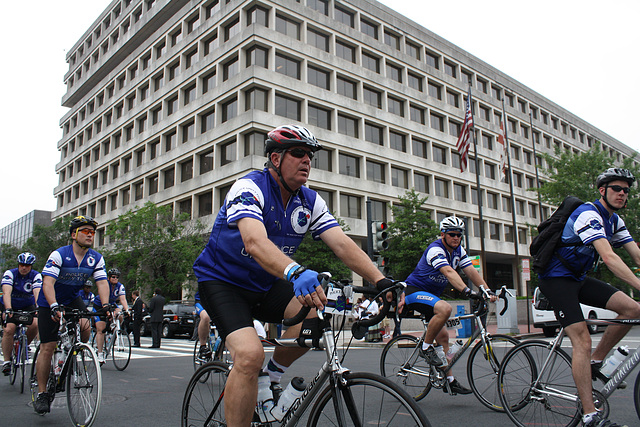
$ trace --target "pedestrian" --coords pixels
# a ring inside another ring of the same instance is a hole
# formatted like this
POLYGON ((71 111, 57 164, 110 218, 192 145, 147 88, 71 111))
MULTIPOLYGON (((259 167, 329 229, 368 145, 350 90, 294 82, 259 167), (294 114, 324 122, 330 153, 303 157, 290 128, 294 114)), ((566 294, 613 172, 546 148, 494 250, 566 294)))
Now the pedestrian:
POLYGON ((139 291, 135 289, 132 293, 133 305, 132 304, 133 316, 132 326, 133 332, 134 342, 133 347, 140 347, 140 328, 142 323, 143 315, 143 309, 144 303, 142 299, 139 295, 139 291))
POLYGON ((151 316, 150 320, 152 337, 152 346, 149 348, 160 348, 163 316, 163 309, 165 302, 165 298, 162 296, 160 288, 155 288, 154 295, 150 300, 148 309, 151 316))

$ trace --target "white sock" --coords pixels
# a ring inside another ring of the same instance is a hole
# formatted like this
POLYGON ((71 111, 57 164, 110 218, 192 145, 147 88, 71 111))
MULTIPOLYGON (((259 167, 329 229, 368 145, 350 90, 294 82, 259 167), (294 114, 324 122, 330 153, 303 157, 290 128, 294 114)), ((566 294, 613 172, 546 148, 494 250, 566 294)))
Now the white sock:
POLYGON ((6 365, 10 364, 12 362, 8 361, 3 361, 3 366, 6 365))
POLYGON ((449 383, 453 382, 454 380, 454 376, 447 376, 447 379, 449 383))
POLYGON ((584 414, 582 420, 584 424, 586 424, 591 421, 592 417, 598 412, 596 411, 597 412, 587 413, 589 414, 584 414))
POLYGON ((288 367, 281 365, 273 360, 272 357, 267 364, 263 369, 263 372, 269 373, 270 380, 271 382, 280 383, 281 379, 288 367))
POLYGON ((427 343, 423 342, 422 347, 423 350, 427 350, 428 348, 433 347, 433 344, 431 343, 427 343))

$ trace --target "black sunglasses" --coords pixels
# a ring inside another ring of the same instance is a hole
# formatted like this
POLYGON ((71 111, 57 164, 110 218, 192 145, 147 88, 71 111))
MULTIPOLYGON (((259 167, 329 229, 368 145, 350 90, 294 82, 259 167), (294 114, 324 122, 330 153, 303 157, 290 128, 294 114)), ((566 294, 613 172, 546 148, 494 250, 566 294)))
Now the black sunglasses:
POLYGON ((462 234, 460 233, 445 233, 448 235, 452 237, 461 238, 462 234))
POLYGON ((614 192, 618 192, 622 191, 626 194, 628 194, 630 191, 630 187, 625 187, 618 185, 607 186, 609 187, 607 188, 611 188, 614 192))
POLYGON ((314 154, 313 152, 304 150, 305 149, 298 148, 294 148, 286 151, 291 154, 293 157, 298 158, 303 158, 306 154, 309 158, 309 160, 313 160, 314 154))

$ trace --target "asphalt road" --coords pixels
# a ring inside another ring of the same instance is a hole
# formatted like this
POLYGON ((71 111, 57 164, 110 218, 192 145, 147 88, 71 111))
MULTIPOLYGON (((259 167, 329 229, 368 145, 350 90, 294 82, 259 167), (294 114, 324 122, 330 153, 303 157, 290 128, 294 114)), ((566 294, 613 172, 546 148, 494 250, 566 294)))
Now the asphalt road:
MULTIPOLYGON (((102 405, 95 426, 121 426, 175 427, 180 425, 180 411, 183 395, 190 377, 193 373, 192 358, 193 342, 183 339, 163 339, 161 350, 144 348, 150 344, 150 338, 143 338, 143 348, 135 348, 132 362, 124 372, 118 372, 109 361, 102 369, 104 382, 102 405)), ((512 425, 507 416, 490 410, 481 405, 473 395, 461 396, 450 396, 438 390, 433 390, 420 404, 433 426, 465 426, 471 423, 475 427, 512 425)), ((51 413, 44 416, 35 415, 31 406, 29 394, 19 394, 16 387, 9 385, 8 378, 0 377, 0 425, 41 426, 70 426, 64 396, 57 397, 53 404, 51 413)), ((640 426, 633 403, 632 392, 637 372, 628 377, 629 388, 618 391, 609 399, 614 421, 632 426, 640 426)), ((377 372, 381 347, 350 348, 343 364, 354 371, 370 371, 377 372)), ((324 352, 311 351, 290 368, 285 375, 283 382, 294 376, 312 377, 324 358, 324 352)), ((640 330, 634 329, 624 343, 633 348, 640 346, 640 330)), ((464 362, 456 372, 462 383, 468 384, 464 374, 464 362)), ((601 333, 594 336, 594 343, 601 337, 601 333)))

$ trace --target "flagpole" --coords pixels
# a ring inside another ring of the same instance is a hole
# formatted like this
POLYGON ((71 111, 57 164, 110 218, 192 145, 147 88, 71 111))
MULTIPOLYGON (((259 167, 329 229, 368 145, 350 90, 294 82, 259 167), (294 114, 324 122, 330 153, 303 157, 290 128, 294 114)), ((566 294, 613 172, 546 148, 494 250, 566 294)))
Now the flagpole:
POLYGON ((517 292, 521 292, 521 280, 519 266, 518 230, 516 220, 515 199, 513 189, 513 183, 510 159, 510 145, 508 137, 508 130, 506 114, 504 104, 504 98, 502 98, 503 126, 504 128, 505 148, 507 159, 508 176, 509 182, 512 211, 513 232, 514 240, 516 267, 516 277, 515 279, 517 292))
MULTIPOLYGON (((537 164, 537 156, 535 144, 536 143, 535 139, 535 135, 533 131, 532 114, 529 110, 530 123, 532 139, 532 144, 534 160, 534 165, 536 180, 536 188, 539 190, 540 188, 539 174, 537 164)), ((537 192, 538 205, 540 217, 540 221, 544 221, 543 214, 543 210, 540 191, 537 192)))
MULTIPOLYGON (((486 283, 486 261, 485 240, 484 225, 482 209, 482 194, 480 185, 479 162, 479 156, 477 146, 477 139, 475 133, 475 120, 474 122, 474 126, 472 130, 471 135, 473 142, 475 157, 474 162, 475 160, 476 185, 477 189, 478 211, 480 228, 480 252, 481 270, 483 279, 486 283)), ((472 119, 473 117, 473 107, 471 95, 471 81, 469 81, 468 95, 472 119)))

